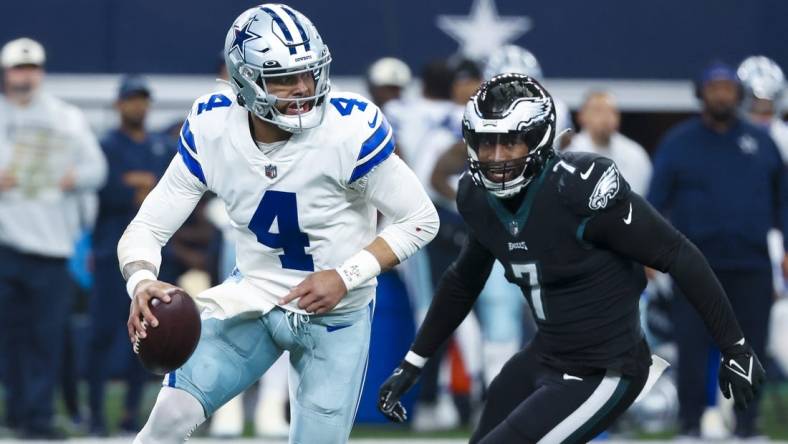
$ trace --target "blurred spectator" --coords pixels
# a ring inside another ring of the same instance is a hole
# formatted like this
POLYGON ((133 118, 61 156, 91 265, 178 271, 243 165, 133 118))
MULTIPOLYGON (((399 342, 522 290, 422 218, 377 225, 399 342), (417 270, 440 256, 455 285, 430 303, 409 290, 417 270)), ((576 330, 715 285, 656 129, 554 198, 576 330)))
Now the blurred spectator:
POLYGON ((749 119, 753 124, 767 128, 771 135, 781 150, 784 159, 788 164, 788 125, 783 120, 782 115, 781 102, 785 88, 785 77, 783 71, 776 62, 764 56, 751 56, 744 60, 739 67, 737 73, 744 87, 744 93, 743 108, 749 119))
POLYGON ((135 357, 127 340, 126 320, 128 316, 129 299, 116 259, 117 244, 125 228, 136 214, 145 198, 162 174, 172 154, 164 138, 150 133, 144 125, 151 103, 151 90, 142 77, 128 76, 121 79, 115 104, 120 120, 120 127, 111 131, 101 140, 101 145, 108 162, 109 170, 107 183, 99 194, 99 214, 93 235, 94 277, 93 296, 90 301, 91 333, 87 371, 89 383, 90 431, 92 435, 103 436, 107 434, 104 410, 105 384, 113 369, 121 369, 127 388, 120 427, 123 432, 134 433, 138 431, 137 418, 144 381, 147 375, 135 357))
MULTIPOLYGON (((737 72, 744 88, 743 111, 752 124, 766 128, 781 151, 784 163, 788 166, 788 125, 782 119, 781 101, 785 87, 785 77, 783 71, 776 62, 764 56, 750 56, 739 65, 737 72)), ((769 252, 772 259, 772 264, 775 290, 782 295, 785 291, 785 283, 780 272, 781 265, 784 255, 782 234, 774 228, 768 235, 769 252)))
POLYGON ((614 97, 610 93, 603 91, 591 91, 586 97, 578 114, 578 120, 582 130, 573 137, 567 150, 592 152, 612 159, 617 165, 619 169, 630 185, 632 190, 641 195, 645 195, 651 178, 652 168, 650 159, 644 148, 633 140, 618 132, 620 123, 620 114, 614 97))
POLYGON ((392 100, 399 99, 403 91, 411 81, 411 72, 407 65, 402 61, 396 58, 390 57, 385 57, 378 60, 371 65, 367 72, 366 79, 367 87, 371 96, 372 101, 381 108, 387 103, 392 100))
POLYGON ((0 345, 4 358, 0 362, 4 370, 8 424, 26 438, 60 438, 62 433, 53 427, 54 390, 61 366, 65 332, 72 301, 71 284, 66 262, 71 255, 81 228, 81 194, 99 188, 106 177, 106 162, 85 118, 79 110, 41 91, 44 74, 45 50, 38 42, 23 37, 7 43, 0 54, 3 71, 3 97, 0 101, 0 303, 3 307, 0 316, 0 345))
POLYGON ((453 108, 451 99, 452 72, 444 59, 430 61, 421 72, 421 97, 404 97, 387 102, 382 108, 392 127, 397 141, 397 146, 405 162, 412 168, 422 163, 421 158, 423 151, 419 144, 426 132, 442 122, 453 108))
MULTIPOLYGON (((783 233, 788 227, 788 184, 779 150, 766 132, 736 117, 742 91, 734 70, 726 64, 714 63, 704 70, 696 84, 696 92, 702 103, 701 115, 679 125, 667 134, 656 154, 649 198, 653 205, 667 216, 704 254, 728 294, 745 336, 757 354, 763 355, 767 337, 768 318, 773 298, 772 275, 766 240, 767 232, 775 221, 781 221, 783 233)), ((680 429, 682 434, 695 435, 699 434, 699 422, 706 404, 704 389, 710 340, 700 320, 684 297, 675 297, 672 309, 679 353, 678 384, 680 403, 680 429)), ((746 411, 736 413, 736 435, 740 437, 757 436, 756 422, 758 406, 757 398, 746 411)), ((783 262, 783 270, 788 269, 788 263, 783 262)))

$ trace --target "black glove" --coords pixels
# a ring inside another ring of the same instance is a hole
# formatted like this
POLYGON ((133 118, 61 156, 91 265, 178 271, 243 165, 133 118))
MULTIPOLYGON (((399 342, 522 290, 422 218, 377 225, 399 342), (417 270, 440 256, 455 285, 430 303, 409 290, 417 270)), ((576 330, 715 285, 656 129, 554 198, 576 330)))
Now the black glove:
POLYGON ((415 383, 420 375, 421 369, 411 364, 406 361, 402 361, 392 374, 381 386, 379 391, 378 410, 391 421, 399 423, 403 422, 407 420, 407 411, 399 400, 415 383))
POLYGON ((761 364, 749 345, 742 341, 727 348, 723 351, 719 374, 719 386, 725 398, 729 399, 733 396, 735 407, 740 410, 744 410, 756 395, 765 379, 765 372, 761 364))

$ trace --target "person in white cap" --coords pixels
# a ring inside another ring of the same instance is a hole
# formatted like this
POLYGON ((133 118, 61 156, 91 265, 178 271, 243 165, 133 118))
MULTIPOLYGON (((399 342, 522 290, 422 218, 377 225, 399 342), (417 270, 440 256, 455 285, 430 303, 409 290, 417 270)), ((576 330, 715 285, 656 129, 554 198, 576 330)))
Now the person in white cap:
POLYGON ((411 71, 405 62, 399 59, 392 57, 384 57, 374 62, 368 69, 366 79, 369 92, 374 103, 382 108, 387 102, 400 98, 404 89, 409 85, 412 79, 411 71))
POLYGON ((3 94, 0 98, 0 303, 5 307, 0 315, 0 350, 12 359, 0 359, 5 382, 8 422, 23 437, 48 439, 62 437, 52 426, 54 388, 62 357, 63 335, 71 305, 70 284, 66 263, 83 226, 88 224, 81 207, 85 194, 94 192, 104 183, 107 167, 102 152, 83 115, 79 110, 41 91, 44 75, 45 51, 41 44, 27 37, 7 42, 0 53, 0 61, 3 71, 3 94))

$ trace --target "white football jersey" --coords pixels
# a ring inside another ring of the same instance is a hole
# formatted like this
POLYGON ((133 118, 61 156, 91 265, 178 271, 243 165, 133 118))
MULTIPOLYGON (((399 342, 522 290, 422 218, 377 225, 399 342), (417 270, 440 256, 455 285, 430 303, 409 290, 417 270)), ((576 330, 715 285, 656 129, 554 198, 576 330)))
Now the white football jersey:
MULTIPOLYGON (((372 242, 376 235, 376 210, 362 195, 367 174, 389 157, 395 151, 392 131, 381 111, 368 99, 352 93, 332 92, 327 99, 324 121, 317 127, 292 136, 285 144, 264 154, 252 138, 247 110, 236 103, 234 96, 229 90, 204 96, 196 101, 182 129, 179 152, 190 172, 224 202, 236 235, 237 269, 241 276, 260 291, 261 312, 273 305, 312 272, 334 268, 372 242)), ((345 296, 335 310, 350 310, 366 306, 373 297, 376 280, 372 279, 345 296)), ((251 295, 220 295, 215 298, 247 298, 251 295)), ((220 288, 200 295, 199 300, 212 297, 220 288)), ((287 309, 299 311, 294 300, 287 309)), ((253 309, 258 302, 246 301, 253 309)), ((229 311, 248 311, 248 308, 229 311)))

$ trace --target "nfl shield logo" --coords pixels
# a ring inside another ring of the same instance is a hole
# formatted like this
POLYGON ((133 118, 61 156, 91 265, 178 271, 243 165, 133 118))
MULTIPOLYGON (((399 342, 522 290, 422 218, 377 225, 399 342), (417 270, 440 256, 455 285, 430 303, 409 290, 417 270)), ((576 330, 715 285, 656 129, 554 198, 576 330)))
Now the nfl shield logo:
POLYGON ((273 179, 277 177, 277 169, 276 165, 270 164, 265 166, 265 174, 268 178, 273 179))

